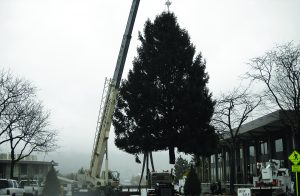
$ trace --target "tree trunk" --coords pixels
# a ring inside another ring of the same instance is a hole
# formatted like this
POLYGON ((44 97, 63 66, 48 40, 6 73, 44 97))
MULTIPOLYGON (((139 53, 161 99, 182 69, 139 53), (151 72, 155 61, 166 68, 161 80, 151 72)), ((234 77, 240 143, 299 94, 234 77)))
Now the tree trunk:
POLYGON ((172 146, 170 146, 169 149, 169 163, 171 164, 175 164, 175 148, 172 146))
POLYGON ((156 171, 155 170, 153 159, 152 152, 150 152, 150 159, 152 168, 152 172, 156 171))
POLYGON ((151 188, 151 182, 152 184, 151 180, 149 168, 149 152, 147 152, 146 161, 146 174, 148 181, 147 180, 148 184, 148 188, 151 188))
MULTIPOLYGON (((139 182, 139 186, 137 187, 139 187, 139 191, 142 191, 140 190, 141 188, 141 184, 144 172, 146 159, 146 153, 144 153, 143 165, 142 166, 142 171, 139 182)), ((146 181, 148 180, 147 178, 146 181)))
POLYGON ((234 187, 235 179, 235 152, 234 147, 230 147, 229 159, 230 161, 230 193, 233 194, 235 193, 234 187))
POLYGON ((14 158, 14 155, 11 155, 11 161, 10 174, 10 178, 13 179, 14 175, 13 177, 14 171, 14 169, 16 162, 14 158))
POLYGON ((13 179, 14 167, 15 164, 12 162, 11 161, 10 174, 10 178, 13 179))

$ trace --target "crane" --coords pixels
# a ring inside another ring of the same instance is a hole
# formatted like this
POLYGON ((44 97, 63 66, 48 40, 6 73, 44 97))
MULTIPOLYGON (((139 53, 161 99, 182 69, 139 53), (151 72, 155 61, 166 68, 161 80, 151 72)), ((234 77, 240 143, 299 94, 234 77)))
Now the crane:
POLYGON ((114 109, 119 87, 124 67, 131 38, 131 36, 136 16, 139 5, 140 0, 133 0, 127 22, 121 45, 119 52, 113 77, 111 80, 105 80, 104 89, 103 93, 97 125, 94 143, 93 150, 91 158, 89 170, 85 172, 83 176, 79 176, 79 181, 83 181, 87 184, 94 186, 118 185, 118 176, 114 176, 110 183, 109 180, 108 164, 107 151, 107 145, 112 119, 114 109), (106 153, 106 165, 104 178, 100 176, 103 160, 106 153))

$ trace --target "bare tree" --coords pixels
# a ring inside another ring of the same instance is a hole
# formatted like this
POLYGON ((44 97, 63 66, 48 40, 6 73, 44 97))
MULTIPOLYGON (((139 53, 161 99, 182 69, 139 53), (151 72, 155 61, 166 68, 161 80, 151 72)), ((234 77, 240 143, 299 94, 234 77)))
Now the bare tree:
POLYGON ((239 151, 238 145, 239 139, 239 134, 242 126, 252 114, 254 110, 258 107, 262 100, 260 96, 253 96, 250 94, 248 89, 244 90, 237 88, 232 91, 225 94, 221 94, 220 98, 217 101, 213 118, 213 124, 229 151, 230 173, 230 190, 233 194, 234 190, 234 184, 236 180, 236 160, 236 156, 239 151))
POLYGON ((56 147, 56 138, 57 134, 56 131, 49 128, 49 113, 44 110, 42 105, 36 98, 36 90, 28 81, 15 77, 9 72, 2 71, 0 74, 0 144, 8 144, 10 149, 11 161, 10 177, 13 178, 14 167, 17 162, 32 154, 34 152, 48 152, 54 150, 56 147))
POLYGON ((249 62, 251 68, 247 75, 251 79, 258 82, 264 86, 264 93, 268 102, 269 106, 272 108, 281 110, 286 120, 285 124, 287 124, 291 127, 293 138, 293 148, 299 147, 300 125, 300 45, 296 45, 292 42, 286 44, 277 46, 276 48, 267 52, 262 56, 252 59, 250 63, 249 62))

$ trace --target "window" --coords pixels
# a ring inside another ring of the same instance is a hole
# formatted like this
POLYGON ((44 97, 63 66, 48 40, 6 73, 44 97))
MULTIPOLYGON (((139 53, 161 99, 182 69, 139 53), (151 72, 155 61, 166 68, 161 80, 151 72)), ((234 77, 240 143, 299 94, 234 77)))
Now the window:
POLYGON ((211 180, 215 180, 216 178, 216 172, 215 169, 216 171, 215 159, 215 155, 211 155, 211 180))
POLYGON ((9 186, 7 187, 14 187, 13 184, 14 183, 10 180, 8 180, 8 184, 9 186))
POLYGON ((225 159, 227 163, 229 160, 229 153, 227 151, 225 154, 225 159))
POLYGON ((20 167, 20 171, 21 175, 27 175, 27 165, 21 165, 20 167))
POLYGON ((223 158, 221 153, 220 153, 217 155, 218 159, 217 157, 218 165, 218 169, 217 167, 218 171, 218 174, 217 179, 223 179, 223 168, 222 170, 223 164, 223 159, 221 158, 223 158))
POLYGON ((240 148, 240 159, 243 159, 243 148, 240 148))
POLYGON ((227 152, 225 153, 226 167, 226 172, 225 177, 227 182, 229 182, 230 178, 230 168, 229 157, 229 153, 227 152))
POLYGON ((275 151, 278 152, 283 152, 283 143, 282 138, 275 140, 275 151))
POLYGON ((222 154, 220 152, 217 156, 217 160, 220 165, 222 162, 222 154))
POLYGON ((40 166, 38 165, 37 164, 34 168, 34 172, 35 174, 39 174, 40 172, 40 166))
POLYGON ((211 155, 211 163, 215 163, 215 155, 211 155))
POLYGON ((7 180, 0 180, 0 189, 4 188, 8 188, 9 186, 9 184, 7 180))
POLYGON ((264 155, 268 154, 268 147, 267 142, 261 142, 261 146, 260 144, 261 148, 261 154, 264 155))
POLYGON ((214 167, 212 167, 211 170, 211 180, 215 181, 216 179, 216 171, 214 167))
POLYGON ((18 188, 18 185, 16 181, 13 181, 13 187, 18 188))
POLYGON ((251 157, 255 157, 255 150, 254 146, 249 146, 249 156, 251 157))

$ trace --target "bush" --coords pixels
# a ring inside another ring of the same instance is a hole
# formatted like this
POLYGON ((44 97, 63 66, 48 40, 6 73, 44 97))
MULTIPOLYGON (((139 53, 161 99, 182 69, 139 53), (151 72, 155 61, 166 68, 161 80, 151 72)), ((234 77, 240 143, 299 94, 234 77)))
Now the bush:
POLYGON ((199 179, 197 175, 193 166, 192 164, 191 167, 191 168, 189 173, 186 179, 184 187, 184 191, 185 195, 190 196, 196 196, 200 195, 201 191, 201 184, 199 179))

